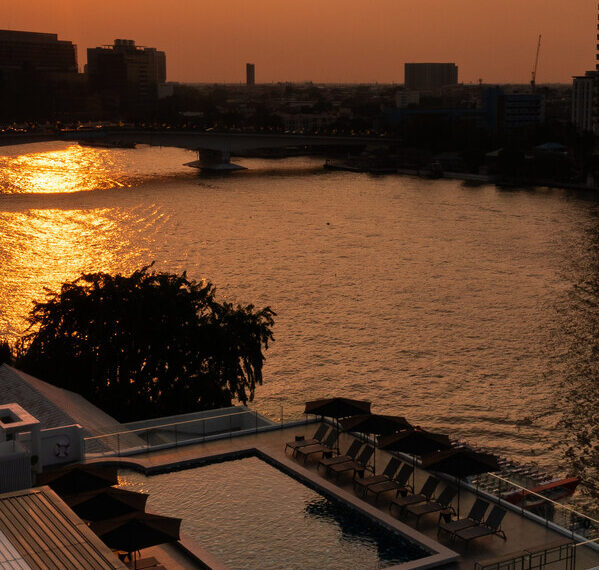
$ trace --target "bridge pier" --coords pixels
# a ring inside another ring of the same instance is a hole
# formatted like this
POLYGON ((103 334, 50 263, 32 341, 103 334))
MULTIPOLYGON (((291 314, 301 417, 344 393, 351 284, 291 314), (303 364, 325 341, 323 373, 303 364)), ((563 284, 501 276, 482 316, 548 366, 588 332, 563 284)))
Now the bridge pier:
POLYGON ((199 160, 187 163, 184 165, 206 171, 216 171, 225 172, 245 169, 245 167, 231 163, 230 158, 230 152, 226 151, 209 149, 198 149, 198 159, 199 160))

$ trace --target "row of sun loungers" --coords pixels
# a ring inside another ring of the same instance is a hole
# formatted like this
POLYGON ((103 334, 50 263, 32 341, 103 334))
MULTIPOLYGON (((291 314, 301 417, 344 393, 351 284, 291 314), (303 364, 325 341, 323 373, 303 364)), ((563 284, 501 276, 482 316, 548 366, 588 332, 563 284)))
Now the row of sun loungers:
POLYGON ((417 494, 409 483, 414 471, 413 466, 402 462, 399 458, 392 456, 381 474, 366 475, 368 464, 375 450, 371 445, 363 443, 355 438, 343 455, 333 455, 337 436, 334 428, 327 434, 327 426, 321 424, 312 439, 288 442, 284 450, 291 449, 294 456, 306 463, 309 457, 316 455, 321 456, 316 470, 324 469, 325 477, 334 475, 337 479, 342 473, 352 473, 354 492, 365 499, 372 495, 376 504, 384 493, 395 493, 389 504, 390 513, 398 517, 415 517, 417 526, 423 516, 439 513, 438 534, 446 533, 452 542, 460 540, 466 543, 484 536, 497 535, 506 540, 505 534, 501 529, 501 522, 507 512, 496 504, 485 519, 485 514, 490 504, 480 498, 476 499, 468 515, 464 518, 451 520, 455 513, 452 503, 458 492, 454 486, 448 484, 438 495, 434 495, 440 484, 440 480, 431 475, 426 480, 417 494))

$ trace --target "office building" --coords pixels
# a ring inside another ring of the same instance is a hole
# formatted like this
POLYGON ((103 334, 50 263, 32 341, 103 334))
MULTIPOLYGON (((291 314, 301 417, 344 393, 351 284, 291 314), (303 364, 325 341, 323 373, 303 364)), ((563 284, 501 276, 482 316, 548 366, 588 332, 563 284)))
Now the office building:
POLYGON ((246 63, 246 84, 249 85, 254 85, 255 83, 255 65, 251 63, 246 63))
POLYGON ((417 91, 401 90, 396 92, 395 96, 396 108, 407 108, 415 105, 419 105, 420 101, 420 93, 417 91))
POLYGON ((72 42, 59 40, 57 34, 4 30, 0 30, 0 70, 20 70, 24 68, 34 69, 45 72, 77 72, 77 62, 76 47, 72 42))
POLYGON ((116 39, 113 45, 87 49, 88 61, 86 68, 91 88, 100 95, 105 110, 134 111, 141 105, 146 106, 156 101, 158 96, 158 86, 166 82, 166 57, 165 53, 155 48, 136 46, 134 40, 116 39))
POLYGON ((72 42, 59 40, 56 34, 6 30, 0 30, 0 121, 46 120, 76 114, 85 104, 85 84, 78 73, 76 47, 72 42))
POLYGON ((501 87, 489 87, 483 92, 482 103, 488 126, 492 132, 503 132, 526 128, 534 127, 543 123, 545 119, 545 109, 544 98, 541 94, 521 93, 505 93, 501 87))
POLYGON ((597 129, 597 106, 595 102, 596 95, 599 95, 599 71, 589 71, 583 76, 577 76, 573 78, 572 101, 572 109, 571 122, 579 132, 595 132, 597 129))
POLYGON ((404 63, 405 81, 406 90, 425 91, 435 90, 447 86, 458 85, 458 66, 454 63, 404 63))

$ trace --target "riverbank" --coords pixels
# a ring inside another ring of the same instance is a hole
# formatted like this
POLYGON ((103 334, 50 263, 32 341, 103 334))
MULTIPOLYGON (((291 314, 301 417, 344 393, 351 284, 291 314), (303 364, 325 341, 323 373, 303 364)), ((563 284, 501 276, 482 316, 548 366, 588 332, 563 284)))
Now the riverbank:
POLYGON ((328 170, 343 171, 356 173, 381 174, 394 174, 429 179, 460 180, 472 186, 491 184, 508 188, 521 188, 542 187, 571 190, 595 191, 599 190, 596 186, 590 186, 586 184, 545 179, 532 180, 526 179, 508 179, 497 176, 462 172, 440 171, 433 171, 427 168, 423 169, 397 168, 378 168, 364 167, 347 163, 337 163, 328 160, 323 167, 328 170))

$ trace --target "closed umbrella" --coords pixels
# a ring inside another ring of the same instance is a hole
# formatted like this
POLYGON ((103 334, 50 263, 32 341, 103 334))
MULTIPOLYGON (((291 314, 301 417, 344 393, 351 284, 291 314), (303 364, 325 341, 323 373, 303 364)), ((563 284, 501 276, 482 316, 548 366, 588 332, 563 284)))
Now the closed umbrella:
POLYGON ((422 466, 424 469, 436 471, 454 476, 458 479, 458 516, 459 518, 460 498, 460 479, 470 476, 489 472, 498 471, 501 469, 496 456, 491 454, 478 452, 466 447, 458 447, 432 454, 422 459, 422 466))
POLYGON ((337 449, 339 452, 339 430, 338 419, 345 418, 360 414, 370 414, 371 402, 340 397, 329 398, 306 402, 304 413, 318 415, 320 416, 334 418, 337 422, 336 426, 337 430, 337 449))
MULTIPOLYGON (((441 450, 450 449, 452 446, 451 441, 447 435, 428 431, 418 428, 406 430, 380 438, 379 443, 379 448, 383 450, 402 452, 411 455, 413 459, 413 465, 415 468, 415 456, 423 456, 441 450)), ((415 479, 415 473, 413 472, 412 476, 413 480, 412 486, 414 489, 415 479)))
MULTIPOLYGON (((374 414, 360 414, 340 421, 343 431, 350 432, 357 432, 365 434, 372 434, 377 436, 393 434, 411 427, 409 423, 405 418, 401 416, 374 414)), ((374 469, 376 473, 376 451, 374 457, 374 469)))

